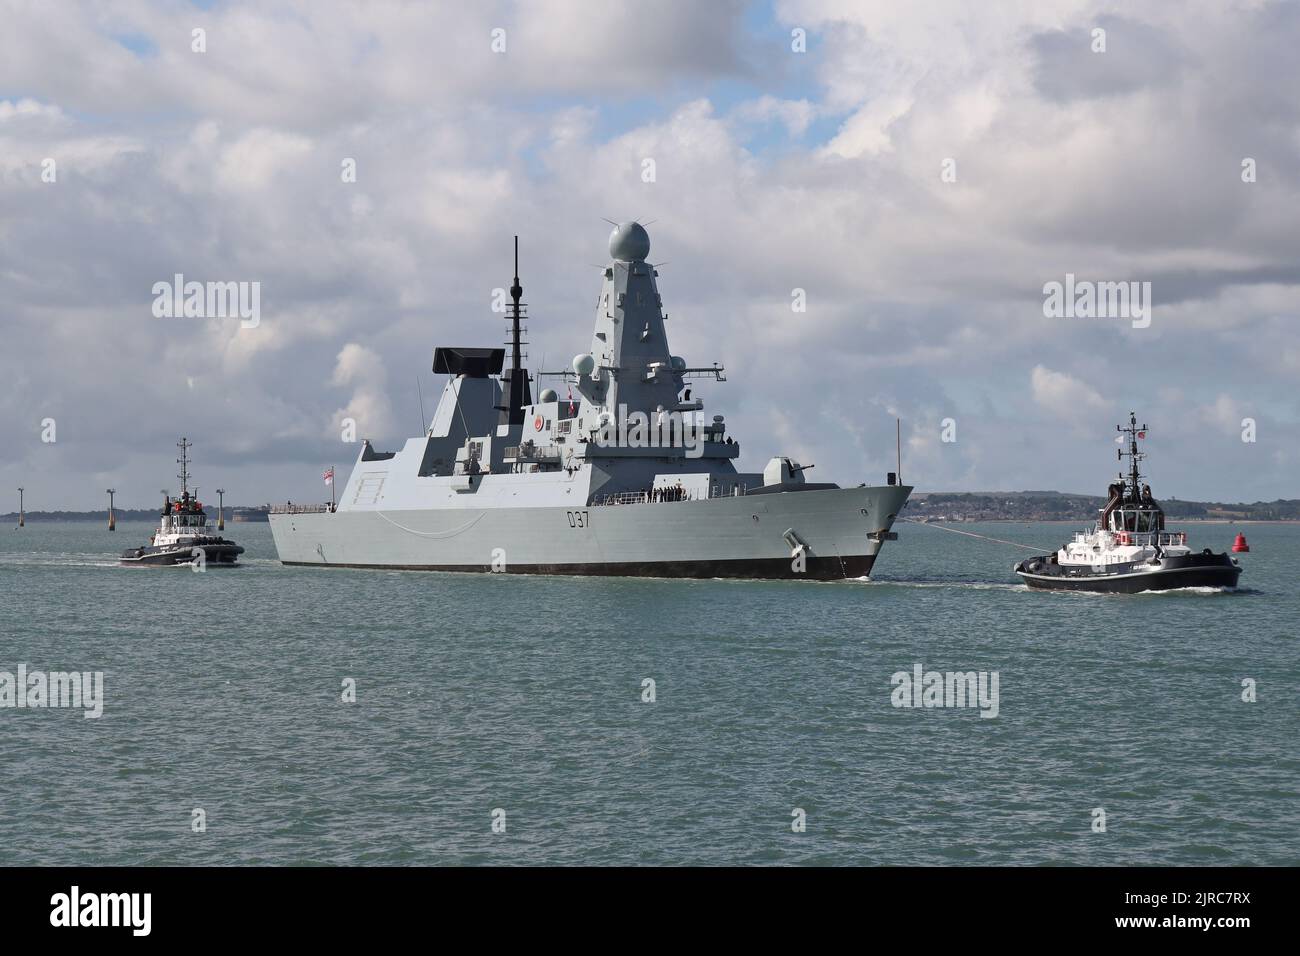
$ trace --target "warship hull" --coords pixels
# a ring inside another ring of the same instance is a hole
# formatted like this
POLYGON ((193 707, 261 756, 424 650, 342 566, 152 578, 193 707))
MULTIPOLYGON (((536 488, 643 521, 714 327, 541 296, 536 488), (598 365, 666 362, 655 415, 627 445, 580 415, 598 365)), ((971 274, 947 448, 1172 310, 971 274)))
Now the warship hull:
POLYGON ((302 513, 272 513, 269 523, 283 564, 400 570, 690 578, 763 578, 837 580, 866 577, 911 489, 905 485, 794 491, 702 500, 614 505, 518 508, 450 508, 383 511, 373 509, 302 513))

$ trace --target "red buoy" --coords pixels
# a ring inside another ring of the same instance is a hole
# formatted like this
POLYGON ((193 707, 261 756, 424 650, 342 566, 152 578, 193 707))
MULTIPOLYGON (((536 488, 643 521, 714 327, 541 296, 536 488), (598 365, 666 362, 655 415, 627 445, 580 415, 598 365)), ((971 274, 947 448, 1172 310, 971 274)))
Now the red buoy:
POLYGON ((1239 532, 1236 536, 1232 549, 1233 553, 1249 552, 1250 550, 1249 546, 1243 534, 1239 532))

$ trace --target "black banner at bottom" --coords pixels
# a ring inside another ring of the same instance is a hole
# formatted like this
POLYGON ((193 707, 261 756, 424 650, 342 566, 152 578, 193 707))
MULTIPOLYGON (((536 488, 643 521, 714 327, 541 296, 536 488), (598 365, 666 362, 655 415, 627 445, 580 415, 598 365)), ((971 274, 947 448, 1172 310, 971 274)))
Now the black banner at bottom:
POLYGON ((870 940, 931 940, 942 946, 1048 938, 1186 942, 1195 937, 1227 946, 1280 933, 1292 922, 1287 908, 1296 871, 1284 869, 891 869, 687 869, 33 868, 0 870, 0 909, 7 943, 37 936, 48 942, 75 935, 77 942, 205 941, 373 942, 450 929, 481 931, 495 943, 514 930, 531 940, 601 936, 609 942, 686 923, 730 938, 763 937, 777 929, 818 934, 843 928, 870 940))

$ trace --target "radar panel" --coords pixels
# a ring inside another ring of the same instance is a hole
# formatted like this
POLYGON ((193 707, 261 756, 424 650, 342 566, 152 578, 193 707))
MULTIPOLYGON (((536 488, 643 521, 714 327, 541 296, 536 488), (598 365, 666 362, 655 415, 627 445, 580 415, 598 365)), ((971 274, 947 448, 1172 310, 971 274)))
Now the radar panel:
POLYGON ((435 351, 432 371, 436 374, 448 374, 454 376, 464 375, 471 378, 487 378, 501 373, 504 362, 505 349, 501 348, 437 347, 435 351))

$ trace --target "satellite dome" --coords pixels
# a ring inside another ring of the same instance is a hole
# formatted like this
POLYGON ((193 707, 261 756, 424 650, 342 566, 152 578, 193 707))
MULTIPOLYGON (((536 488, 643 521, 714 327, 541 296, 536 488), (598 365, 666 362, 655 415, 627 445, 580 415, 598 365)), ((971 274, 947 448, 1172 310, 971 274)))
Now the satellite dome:
POLYGON ((645 260, 650 250, 650 242, 647 231, 637 222, 624 222, 615 227, 610 235, 609 248, 611 256, 616 260, 628 262, 645 260))
POLYGON ((685 371, 687 367, 685 359, 679 356, 671 356, 671 366, 674 371, 679 372, 685 371))
POLYGON ((545 403, 555 402, 558 401, 558 394, 554 389, 549 388, 542 390, 540 396, 540 402, 545 403))
POLYGON ((594 356, 588 353, 576 355, 573 360, 572 366, 576 374, 580 376, 589 376, 594 372, 596 365, 594 356))

